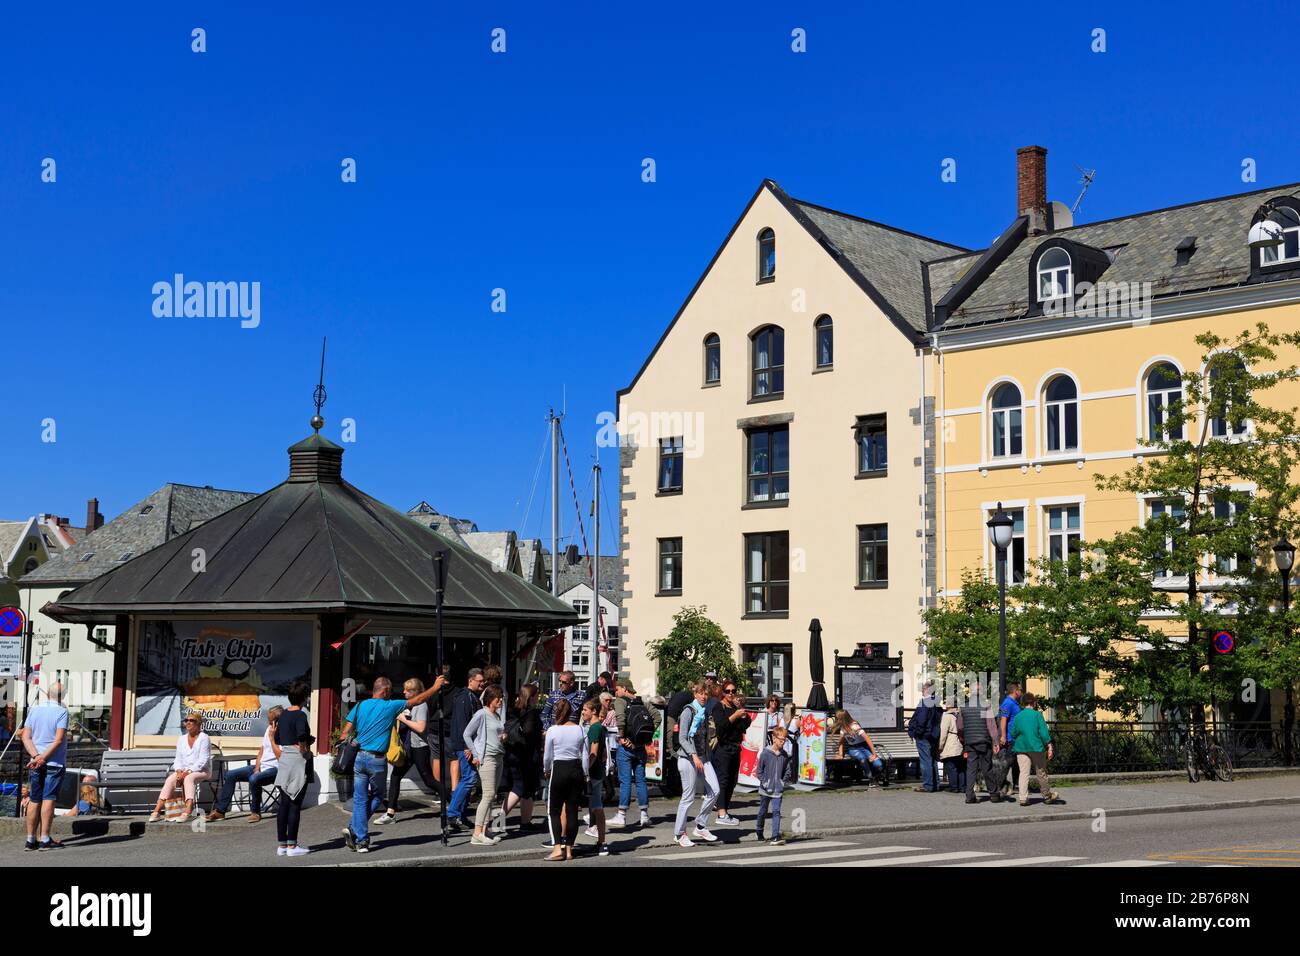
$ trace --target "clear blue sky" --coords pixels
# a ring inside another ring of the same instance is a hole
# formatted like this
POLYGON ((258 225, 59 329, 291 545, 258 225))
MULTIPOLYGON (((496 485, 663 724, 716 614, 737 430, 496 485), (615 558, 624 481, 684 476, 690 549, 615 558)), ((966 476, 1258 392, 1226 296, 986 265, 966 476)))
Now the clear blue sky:
MULTIPOLYGON (((1014 215, 1014 148, 1034 142, 1048 147, 1050 196, 1072 203, 1080 164, 1100 171, 1079 216, 1084 222, 1243 190, 1241 159, 1257 160, 1259 186, 1300 180, 1300 146, 1287 79, 1295 7, 1280 4, 1014 5, 911 4, 903 14, 878 5, 710 4, 280 4, 165 2, 106 12, 102 3, 59 4, 57 16, 6 10, 0 42, 0 297, 7 365, 0 435, 9 457, 0 479, 0 518, 50 511, 80 519, 92 494, 110 516, 169 480, 261 492, 287 475, 286 447, 307 434, 321 335, 329 335, 327 435, 352 416, 359 438, 344 458, 347 478, 402 509, 423 498, 453 514, 546 537, 544 475, 527 522, 523 521, 549 409, 567 395, 567 432, 581 496, 589 485, 596 417, 631 379, 762 178, 773 177, 792 195, 968 246, 984 246, 1014 215), (151 285, 180 272, 191 279, 261 282, 261 327, 245 331, 233 319, 155 318, 151 285), (357 159, 358 183, 340 182, 342 158, 357 159), (191 53, 191 28, 206 28, 208 52, 191 53), (940 183, 943 158, 958 160, 958 182, 940 183), (489 52, 492 28, 507 30, 506 54, 489 52), (807 30, 808 53, 790 52, 793 28, 807 30), (57 183, 39 181, 44 157, 57 160, 57 183), (641 182, 642 158, 656 159, 658 182, 641 182), (507 290, 507 313, 489 310, 495 287, 507 290), (57 443, 41 442, 43 418, 57 421, 57 443), (1107 53, 1090 52, 1095 27, 1106 29, 1107 53)), ((618 461, 610 448, 600 456, 613 490, 618 461)))

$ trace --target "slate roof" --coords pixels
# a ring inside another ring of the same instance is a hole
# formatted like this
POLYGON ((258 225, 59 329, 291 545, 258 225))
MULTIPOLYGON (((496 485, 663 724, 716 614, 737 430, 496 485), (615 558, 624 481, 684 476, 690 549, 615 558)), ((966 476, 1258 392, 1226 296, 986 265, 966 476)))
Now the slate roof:
POLYGON ((490 562, 500 571, 511 571, 516 550, 515 545, 515 533, 511 531, 495 531, 489 532, 475 531, 464 536, 465 543, 477 554, 490 562))
MULTIPOLYGON (((1296 193, 1300 184, 1292 184, 1057 230, 1025 238, 955 310, 943 326, 944 330, 1023 317, 1029 309, 1029 263, 1037 247, 1047 239, 1064 238, 1107 252, 1112 260, 1099 282, 1151 282, 1154 297, 1244 284, 1251 276, 1251 256, 1245 238, 1258 206, 1269 196, 1296 193), (1176 247, 1188 235, 1196 238, 1196 249, 1187 265, 1177 266, 1176 247)), ((975 262, 964 259, 929 264, 931 297, 936 303, 960 276, 957 272, 975 262)))
POLYGON ((73 547, 51 554, 50 560, 19 580, 20 587, 43 587, 82 584, 122 564, 122 555, 138 556, 169 541, 208 520, 254 497, 253 493, 169 483, 135 504, 93 532, 81 536, 73 547))
MULTIPOLYGON (((517 539, 517 550, 519 555, 521 567, 520 573, 524 580, 532 582, 537 569, 538 563, 541 559, 543 549, 540 539, 536 538, 526 539, 517 539)), ((541 577, 547 581, 545 567, 543 565, 541 577)))
POLYGON ((477 525, 472 520, 454 517, 443 514, 423 500, 407 512, 408 517, 433 530, 455 538, 463 543, 466 535, 477 531, 477 525))
POLYGON ((265 612, 356 612, 432 618, 435 609, 434 554, 446 553, 445 615, 561 627, 577 620, 572 608, 512 574, 500 573, 465 545, 430 529, 355 488, 340 477, 341 447, 321 439, 291 448, 291 479, 99 576, 44 609, 58 621, 102 620, 116 613, 152 613, 201 612, 228 615, 265 612), (197 573, 192 566, 195 547, 206 553, 206 570, 197 573))
POLYGON ((874 286, 916 332, 924 333, 927 329, 927 306, 925 293, 923 264, 927 261, 967 251, 962 248, 795 199, 794 203, 834 244, 870 284, 874 286))
POLYGON ((29 519, 14 521, 0 521, 0 574, 2 574, 11 554, 18 543, 29 523, 29 519))
MULTIPOLYGON (((622 577, 623 569, 621 557, 602 555, 599 562, 601 596, 615 605, 621 606, 622 577)), ((590 585, 591 579, 590 555, 582 555, 577 564, 569 565, 561 561, 558 592, 562 594, 580 584, 590 585)), ((543 551, 543 559, 548 575, 551 567, 551 555, 549 551, 543 551)))

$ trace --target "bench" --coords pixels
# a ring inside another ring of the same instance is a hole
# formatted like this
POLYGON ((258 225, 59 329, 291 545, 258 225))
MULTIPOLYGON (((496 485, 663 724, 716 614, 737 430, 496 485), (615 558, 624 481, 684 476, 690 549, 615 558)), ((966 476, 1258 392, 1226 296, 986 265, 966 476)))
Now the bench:
POLYGON ((124 801, 125 805, 154 807, 156 795, 169 774, 175 756, 173 750, 154 750, 111 750, 104 753, 101 762, 97 786, 102 793, 102 810, 106 813, 113 812, 114 804, 111 798, 111 792, 150 791, 151 795, 140 801, 124 801))

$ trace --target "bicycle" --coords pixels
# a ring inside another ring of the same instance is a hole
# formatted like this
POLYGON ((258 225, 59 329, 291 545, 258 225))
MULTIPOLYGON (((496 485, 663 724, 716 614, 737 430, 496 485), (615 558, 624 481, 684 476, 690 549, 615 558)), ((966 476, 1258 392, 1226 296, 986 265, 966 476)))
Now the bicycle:
POLYGON ((1198 783, 1202 774, 1209 780, 1233 782, 1233 770, 1230 756, 1214 737, 1201 728, 1188 731, 1186 742, 1186 763, 1189 782, 1198 783))

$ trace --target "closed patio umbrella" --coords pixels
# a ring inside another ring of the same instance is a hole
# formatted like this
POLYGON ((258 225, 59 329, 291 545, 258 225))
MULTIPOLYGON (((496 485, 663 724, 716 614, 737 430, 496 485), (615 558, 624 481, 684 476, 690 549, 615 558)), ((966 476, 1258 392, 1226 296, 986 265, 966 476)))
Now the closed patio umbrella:
POLYGON ((825 677, 820 619, 813 618, 810 624, 810 648, 809 671, 812 682, 812 688, 808 699, 807 708, 812 710, 827 711, 831 708, 824 685, 825 677))

